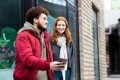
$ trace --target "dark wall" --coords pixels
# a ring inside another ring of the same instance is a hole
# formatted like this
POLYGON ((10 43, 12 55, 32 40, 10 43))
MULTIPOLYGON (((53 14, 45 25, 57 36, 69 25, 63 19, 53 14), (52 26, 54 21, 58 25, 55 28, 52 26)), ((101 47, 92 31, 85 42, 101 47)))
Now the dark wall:
POLYGON ((119 31, 118 26, 117 28, 117 23, 116 25, 112 27, 112 31, 110 35, 107 36, 108 38, 107 42, 108 40, 107 44, 108 42, 107 47, 108 45, 107 49, 108 47, 107 51, 108 49, 108 53, 110 57, 110 73, 113 74, 120 74, 120 61, 119 63, 120 59, 120 36, 118 35, 119 31))

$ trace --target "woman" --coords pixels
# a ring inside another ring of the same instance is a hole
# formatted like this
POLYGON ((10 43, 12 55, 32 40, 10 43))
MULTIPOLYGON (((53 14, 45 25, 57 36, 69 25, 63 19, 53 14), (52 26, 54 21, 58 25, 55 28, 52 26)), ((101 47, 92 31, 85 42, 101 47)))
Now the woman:
MULTIPOLYGON (((63 17, 57 17, 54 23, 52 36, 51 40, 53 52, 53 60, 55 61, 59 61, 61 58, 63 61, 63 58, 65 62, 65 66, 63 70, 59 71, 55 71, 54 74, 54 79, 57 80, 71 80, 71 78, 69 78, 73 75, 71 74, 73 70, 71 69, 76 68, 72 66, 73 64, 74 59, 73 56, 74 56, 73 51, 73 47, 71 33, 69 29, 68 23, 66 19, 63 17)), ((73 73, 74 75, 74 72, 73 73)))

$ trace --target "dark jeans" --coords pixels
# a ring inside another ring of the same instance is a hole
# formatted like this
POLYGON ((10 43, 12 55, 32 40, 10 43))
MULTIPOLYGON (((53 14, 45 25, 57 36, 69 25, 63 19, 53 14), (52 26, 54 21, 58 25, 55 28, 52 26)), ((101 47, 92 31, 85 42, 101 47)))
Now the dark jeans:
MULTIPOLYGON (((54 80, 63 80, 62 73, 61 71, 55 71, 54 74, 54 80)), ((66 74, 66 80, 70 80, 70 78, 71 70, 69 69, 67 69, 66 74)))

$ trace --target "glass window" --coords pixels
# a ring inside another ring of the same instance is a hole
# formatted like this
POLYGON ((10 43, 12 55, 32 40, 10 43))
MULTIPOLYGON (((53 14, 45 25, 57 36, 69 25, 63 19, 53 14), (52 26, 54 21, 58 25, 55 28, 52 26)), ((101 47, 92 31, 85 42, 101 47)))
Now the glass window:
MULTIPOLYGON (((78 38, 78 34, 77 30, 78 32, 77 17, 77 8, 70 4, 71 3, 66 3, 66 0, 38 0, 38 3, 37 4, 42 6, 46 8, 50 13, 50 15, 48 17, 48 30, 50 33, 53 25, 53 23, 56 17, 60 16, 64 16, 68 21, 69 22, 70 30, 72 33, 73 41, 75 45, 75 50, 76 48, 75 52, 76 50, 76 54, 80 54, 77 52, 79 51, 78 47, 79 49, 78 44, 79 46, 78 42, 79 36, 78 38)), ((78 61, 76 65, 75 63, 76 73, 78 75, 76 75, 71 79, 76 80, 80 80, 79 77, 79 75, 80 77, 79 72, 80 74, 79 69, 80 71, 79 66, 79 61, 77 57, 77 61, 78 61)), ((67 1, 73 3, 73 5, 75 0, 70 0, 72 1, 67 1)))
POLYGON ((75 6, 76 6, 76 0, 67 0, 69 3, 75 6))
POLYGON ((94 69, 95 75, 95 80, 99 80, 99 58, 98 45, 98 28, 97 15, 97 11, 93 9, 92 12, 92 14, 93 18, 92 16, 93 20, 92 23, 93 21, 93 40, 94 44, 93 42, 94 55, 94 64, 95 66, 94 67, 95 71, 94 69))
POLYGON ((14 43, 17 33, 17 31, 20 27, 21 20, 20 16, 21 18, 20 13, 21 15, 20 7, 21 3, 20 5, 20 0, 12 0, 14 1, 8 0, 1 0, 0 3, 1 7, 0 8, 0 79, 3 80, 12 80, 12 75, 13 77, 12 73, 14 66, 14 43), (7 78, 6 76, 7 74, 7 78))
POLYGON ((48 28, 47 28, 49 33, 50 31, 51 33, 51 31, 53 24, 54 21, 56 17, 61 16, 67 17, 65 16, 67 16, 66 11, 67 13, 66 9, 67 11, 66 4, 65 0, 38 0, 38 3, 37 4, 42 6, 46 8, 46 10, 47 8, 50 13, 50 15, 48 17, 48 28), (64 2, 64 6, 63 4, 64 2), (62 2, 61 3, 61 1, 62 1, 62 2))
POLYGON ((115 10, 119 10, 120 8, 120 0, 111 0, 111 9, 115 10))
POLYGON ((56 4, 66 6, 66 1, 64 0, 43 0, 45 1, 56 4))
POLYGON ((79 30, 77 22, 77 9, 72 7, 73 6, 68 5, 68 20, 70 29, 72 36, 73 41, 75 49, 76 56, 77 54, 76 59, 77 59, 77 60, 75 64, 74 63, 75 67, 75 70, 77 74, 77 75, 72 78, 74 80, 80 80, 79 77, 80 79, 80 74, 79 76, 80 70, 79 61, 79 57, 78 58, 77 55, 78 57, 79 55, 79 40, 78 42, 79 38, 78 32, 79 34, 78 30, 79 32, 79 30))
POLYGON ((76 11, 69 9, 68 12, 68 16, 69 24, 71 32, 73 32, 72 35, 75 36, 76 34, 76 29, 77 25, 76 22, 77 18, 76 14, 77 16, 77 11, 76 11))

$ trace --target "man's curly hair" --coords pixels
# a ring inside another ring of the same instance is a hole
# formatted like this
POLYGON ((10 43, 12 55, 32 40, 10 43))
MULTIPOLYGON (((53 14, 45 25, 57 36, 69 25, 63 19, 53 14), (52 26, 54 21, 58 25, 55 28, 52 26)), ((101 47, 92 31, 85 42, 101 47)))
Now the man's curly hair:
POLYGON ((26 21, 31 22, 29 23, 33 24, 33 19, 36 18, 40 18, 38 17, 42 14, 40 13, 43 13, 47 15, 49 14, 48 10, 41 6, 36 6, 38 7, 33 7, 28 10, 26 14, 26 21))

